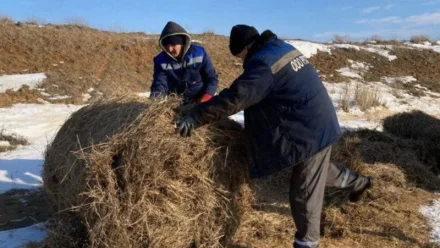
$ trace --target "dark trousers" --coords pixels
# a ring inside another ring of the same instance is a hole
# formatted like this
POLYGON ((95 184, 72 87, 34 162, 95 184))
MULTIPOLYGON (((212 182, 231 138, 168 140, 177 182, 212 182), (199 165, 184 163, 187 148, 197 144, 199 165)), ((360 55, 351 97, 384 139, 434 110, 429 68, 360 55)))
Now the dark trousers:
POLYGON ((357 179, 359 175, 345 168, 340 167, 330 162, 331 146, 324 149, 318 153, 293 167, 292 175, 290 183, 289 197, 292 214, 297 230, 295 237, 294 247, 300 247, 315 248, 319 246, 320 228, 321 213, 323 204, 325 187, 327 186, 339 188, 353 188, 356 184, 357 179))

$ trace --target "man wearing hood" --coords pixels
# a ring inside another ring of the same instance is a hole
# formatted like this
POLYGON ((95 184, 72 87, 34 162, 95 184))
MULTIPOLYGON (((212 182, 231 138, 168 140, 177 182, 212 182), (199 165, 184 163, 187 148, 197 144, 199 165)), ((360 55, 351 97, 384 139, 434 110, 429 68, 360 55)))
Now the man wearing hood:
POLYGON ((251 177, 263 177, 291 166, 292 170, 290 182, 289 197, 292 214, 297 230, 295 236, 294 247, 306 248, 315 248, 319 246, 321 212, 324 198, 324 190, 326 186, 346 189, 349 193, 349 199, 354 202, 360 199, 361 194, 372 185, 371 179, 330 162, 331 146, 342 136, 335 109, 325 87, 320 79, 316 70, 297 49, 280 39, 268 29, 260 35, 254 27, 243 25, 236 25, 231 30, 229 47, 232 54, 242 59, 244 71, 231 85, 209 101, 195 106, 179 120, 177 130, 183 136, 189 136, 192 129, 198 126, 223 119, 244 109, 245 131, 247 135, 251 160, 250 173, 251 177))
POLYGON ((183 104, 202 102, 208 101, 215 93, 217 89, 218 80, 218 76, 209 56, 203 47, 199 45, 191 43, 191 37, 181 26, 171 21, 167 23, 162 32, 159 40, 159 44, 162 50, 154 59, 154 70, 153 81, 151 87, 151 97, 156 98, 172 94, 183 95, 183 104))

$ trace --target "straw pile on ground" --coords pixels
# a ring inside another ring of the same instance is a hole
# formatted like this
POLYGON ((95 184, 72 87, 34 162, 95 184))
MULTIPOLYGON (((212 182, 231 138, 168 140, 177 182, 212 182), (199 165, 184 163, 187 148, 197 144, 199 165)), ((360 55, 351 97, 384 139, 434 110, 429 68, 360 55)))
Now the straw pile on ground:
MULTIPOLYGON (((359 202, 353 204, 347 200, 348 192, 330 188, 326 190, 322 221, 320 246, 328 248, 347 248, 360 247, 365 248, 388 247, 424 247, 428 248, 440 247, 430 243, 430 231, 426 219, 419 211, 420 206, 431 204, 433 200, 440 197, 435 193, 440 191, 440 178, 428 168, 426 164, 420 161, 413 143, 385 132, 381 132, 370 130, 346 131, 343 136, 332 148, 332 160, 354 170, 374 177, 374 186, 367 191, 359 202)), ((239 247, 271 248, 284 247, 292 247, 295 230, 290 211, 288 193, 291 168, 287 169, 271 176, 253 181, 256 199, 252 209, 248 210, 241 220, 240 226, 234 236, 234 243, 239 247)))
POLYGON ((436 175, 440 174, 440 120, 421 111, 411 111, 413 112, 400 113, 385 119, 383 124, 384 130, 395 135, 396 136, 410 141, 416 150, 419 157, 436 175))
POLYGON ((220 247, 229 243, 245 208, 249 206, 251 196, 245 183, 247 176, 247 163, 242 129, 239 124, 228 120, 201 127, 190 138, 183 138, 175 133, 177 99, 143 103, 136 100, 125 99, 105 102, 87 106, 74 113, 59 131, 53 142, 47 149, 44 167, 44 188, 51 200, 55 213, 54 228, 45 243, 50 247, 220 247))

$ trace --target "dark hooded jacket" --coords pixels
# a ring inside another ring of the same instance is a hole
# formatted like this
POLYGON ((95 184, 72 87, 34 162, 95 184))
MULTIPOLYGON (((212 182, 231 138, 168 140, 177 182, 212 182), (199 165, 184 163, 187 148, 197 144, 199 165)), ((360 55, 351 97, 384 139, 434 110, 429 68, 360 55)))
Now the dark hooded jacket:
POLYGON ((161 34, 159 44, 163 51, 154 58, 154 70, 153 81, 151 87, 151 97, 155 98, 175 93, 184 96, 185 103, 191 103, 200 99, 206 93, 214 96, 217 89, 218 81, 218 76, 210 58, 203 47, 197 44, 191 43, 191 38, 187 32, 180 26, 173 22, 168 22, 161 34), (162 41, 167 37, 173 35, 181 35, 185 37, 182 59, 179 61, 166 51, 162 41))
POLYGON ((197 105, 190 113, 198 123, 203 124, 223 119, 244 109, 245 131, 249 140, 249 147, 252 165, 250 169, 251 176, 256 177, 264 176, 300 162, 313 155, 334 142, 341 136, 341 132, 334 107, 325 87, 319 77, 316 70, 302 54, 294 47, 279 39, 267 29, 253 45, 249 51, 243 65, 244 71, 232 84, 229 88, 222 91, 208 102, 197 105))

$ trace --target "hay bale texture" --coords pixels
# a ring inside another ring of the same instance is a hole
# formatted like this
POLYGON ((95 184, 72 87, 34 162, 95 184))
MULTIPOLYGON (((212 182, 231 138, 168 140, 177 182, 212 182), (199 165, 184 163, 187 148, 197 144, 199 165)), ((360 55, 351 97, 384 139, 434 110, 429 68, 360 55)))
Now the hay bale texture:
POLYGON ((410 140, 422 162, 424 162, 436 175, 440 175, 440 120, 433 116, 427 114, 421 111, 415 110, 415 111, 396 114, 397 115, 390 116, 384 119, 383 124, 384 130, 398 137, 410 140))
POLYGON ((44 188, 54 206, 55 218, 53 231, 46 241, 48 247, 219 247, 227 245, 231 238, 245 207, 252 200, 245 183, 247 176, 247 163, 243 133, 240 125, 230 120, 200 127, 191 137, 183 138, 175 133, 176 108, 180 102, 176 99, 148 102, 129 99, 122 100, 118 99, 86 106, 75 113, 64 124, 47 150, 44 165, 44 188))

